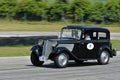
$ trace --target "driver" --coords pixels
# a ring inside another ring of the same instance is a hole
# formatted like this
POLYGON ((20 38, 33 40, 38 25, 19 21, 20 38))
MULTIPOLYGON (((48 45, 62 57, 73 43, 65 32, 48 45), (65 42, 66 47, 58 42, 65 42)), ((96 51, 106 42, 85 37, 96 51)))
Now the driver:
POLYGON ((88 32, 85 32, 84 35, 84 39, 87 40, 91 40, 90 36, 88 32))

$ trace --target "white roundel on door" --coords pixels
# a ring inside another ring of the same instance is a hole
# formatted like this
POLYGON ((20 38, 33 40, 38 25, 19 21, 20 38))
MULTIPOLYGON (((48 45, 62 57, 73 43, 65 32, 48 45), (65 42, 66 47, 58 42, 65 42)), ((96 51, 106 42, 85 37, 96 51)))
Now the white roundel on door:
POLYGON ((94 44, 92 43, 88 43, 87 45, 87 49, 92 50, 94 48, 94 44))

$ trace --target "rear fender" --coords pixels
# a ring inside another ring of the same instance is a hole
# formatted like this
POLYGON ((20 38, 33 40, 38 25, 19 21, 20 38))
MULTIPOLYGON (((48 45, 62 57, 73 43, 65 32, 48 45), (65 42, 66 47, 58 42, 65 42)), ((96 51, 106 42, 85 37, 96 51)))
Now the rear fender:
POLYGON ((100 46, 98 57, 99 57, 102 51, 105 50, 109 52, 111 58, 112 57, 113 57, 112 51, 111 51, 110 47, 106 46, 102 46, 101 48, 100 46))

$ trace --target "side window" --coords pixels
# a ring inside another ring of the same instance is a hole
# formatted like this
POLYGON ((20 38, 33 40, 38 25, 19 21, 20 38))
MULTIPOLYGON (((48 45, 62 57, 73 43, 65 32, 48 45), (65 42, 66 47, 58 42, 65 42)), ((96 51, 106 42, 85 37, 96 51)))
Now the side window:
POLYGON ((95 32, 93 32, 93 37, 97 37, 97 33, 95 32))
POLYGON ((100 40, 107 39, 107 35, 106 37, 107 34, 104 32, 98 32, 98 39, 100 40))
POLYGON ((97 40, 97 32, 93 32, 93 40, 97 40))

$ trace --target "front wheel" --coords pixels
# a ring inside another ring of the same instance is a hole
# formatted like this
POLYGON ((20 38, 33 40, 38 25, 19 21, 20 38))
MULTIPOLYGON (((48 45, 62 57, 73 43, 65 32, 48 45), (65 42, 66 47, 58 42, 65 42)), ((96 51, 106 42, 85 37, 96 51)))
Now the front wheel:
POLYGON ((39 61, 39 57, 35 54, 37 53, 32 52, 31 55, 30 60, 31 58, 31 63, 35 66, 40 66, 45 62, 43 61, 39 61))
POLYGON ((109 62, 110 56, 108 51, 104 50, 103 50, 100 55, 99 60, 98 58, 98 63, 104 65, 104 64, 108 64, 109 62))
POLYGON ((59 68, 65 68, 66 67, 68 63, 69 57, 66 53, 63 52, 59 54, 55 57, 54 61, 55 65, 59 68))

